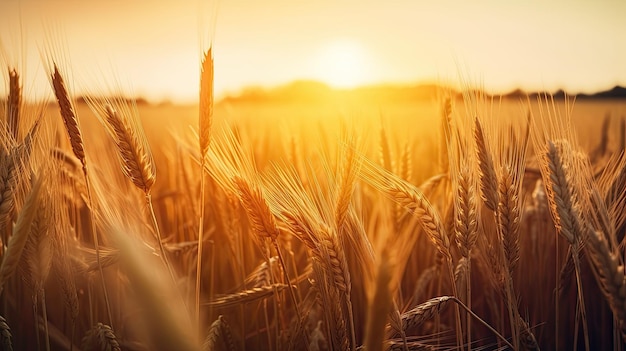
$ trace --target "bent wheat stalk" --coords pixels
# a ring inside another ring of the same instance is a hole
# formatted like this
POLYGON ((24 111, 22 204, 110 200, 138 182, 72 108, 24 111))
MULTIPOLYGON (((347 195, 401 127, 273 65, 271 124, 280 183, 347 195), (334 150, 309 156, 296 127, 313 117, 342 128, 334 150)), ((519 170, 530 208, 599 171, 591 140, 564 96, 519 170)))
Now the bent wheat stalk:
MULTIPOLYGON (((286 266, 277 240, 280 233, 275 217, 272 213, 260 187, 238 176, 233 180, 238 190, 241 201, 251 223, 254 231, 259 238, 259 243, 266 239, 270 239, 278 255, 279 259, 295 310, 299 320, 301 319, 297 300, 295 294, 291 285, 286 266)), ((308 338, 305 332, 305 338, 308 338)), ((269 258, 267 260, 269 266, 269 258)))
POLYGON ((515 349, 509 341, 470 309, 457 298, 453 296, 442 296, 433 298, 402 314, 402 325, 405 330, 418 326, 437 315, 446 307, 449 302, 453 302, 463 309, 492 332, 508 346, 512 349, 515 349))
POLYGON ((109 325, 113 328, 113 322, 110 304, 103 269, 100 263, 100 253, 99 242, 94 212, 93 200, 91 192, 91 186, 88 175, 86 158, 83 140, 74 107, 71 101, 69 93, 64 80, 56 64, 57 63, 53 63, 53 71, 50 76, 52 85, 58 104, 61 116, 63 120, 70 142, 71 147, 74 154, 81 163, 86 186, 90 211, 89 210, 92 236, 96 253, 102 287, 109 321, 109 325))
POLYGON ((90 104, 112 138, 116 145, 123 173, 136 187, 143 191, 158 243, 161 259, 167 269, 173 284, 177 285, 176 275, 168 260, 166 251, 164 247, 161 233, 153 207, 151 191, 156 179, 156 167, 148 144, 137 116, 121 101, 112 101, 104 106, 100 106, 93 99, 90 104))

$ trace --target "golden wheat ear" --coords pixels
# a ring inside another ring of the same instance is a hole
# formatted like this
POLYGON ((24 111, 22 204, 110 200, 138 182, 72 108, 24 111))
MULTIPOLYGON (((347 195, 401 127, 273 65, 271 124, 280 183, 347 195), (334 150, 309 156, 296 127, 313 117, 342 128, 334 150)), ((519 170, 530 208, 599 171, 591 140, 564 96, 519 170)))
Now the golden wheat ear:
POLYGON ((80 161, 84 169, 86 166, 86 160, 83 140, 77 117, 75 111, 74 105, 64 79, 55 62, 53 65, 53 71, 51 74, 51 81, 53 89, 60 111, 70 142, 73 153, 80 161))
POLYGON ((212 48, 209 48, 207 52, 204 55, 201 66, 200 87, 200 104, 199 109, 200 113, 199 120, 199 141, 201 158, 205 157, 208 151, 210 142, 210 135, 213 118, 214 88, 214 62, 212 48))
POLYGON ((603 233, 594 230, 589 228, 586 234, 588 244, 586 248, 590 255, 587 255, 592 266, 599 285, 618 323, 618 327, 620 331, 623 341, 626 342, 626 278, 624 275, 625 270, 624 266, 620 261, 619 255, 612 252, 611 251, 603 233))
POLYGON ((6 115, 9 132, 13 139, 15 141, 19 140, 19 127, 22 109, 22 87, 20 83, 20 76, 15 68, 9 68, 9 93, 7 101, 7 110, 6 115))
POLYGON ((107 128, 112 136, 117 147, 120 160, 124 174, 130 179, 133 184, 147 194, 151 189, 155 182, 156 176, 156 167, 151 153, 145 137, 142 137, 143 131, 139 129, 138 122, 133 123, 133 119, 138 118, 135 116, 122 116, 123 111, 119 111, 109 104, 104 107, 106 115, 100 118, 105 121, 107 128))

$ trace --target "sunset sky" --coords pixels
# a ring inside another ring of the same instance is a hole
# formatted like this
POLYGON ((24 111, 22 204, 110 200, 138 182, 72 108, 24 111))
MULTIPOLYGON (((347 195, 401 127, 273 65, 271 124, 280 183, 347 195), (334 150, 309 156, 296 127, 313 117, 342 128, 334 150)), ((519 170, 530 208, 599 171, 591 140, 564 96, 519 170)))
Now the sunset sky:
POLYGON ((495 92, 504 92, 515 88, 555 90, 562 87, 573 92, 588 92, 626 83, 626 1, 430 1, 408 0, 373 1, 331 0, 300 1, 292 0, 222 0, 215 7, 212 1, 144 0, 0 0, 0 36, 8 62, 19 63, 26 57, 24 87, 35 95, 49 92, 39 52, 61 42, 68 56, 76 87, 87 86, 93 89, 103 85, 103 72, 114 71, 118 81, 135 93, 156 101, 166 99, 182 102, 194 102, 197 94, 200 53, 210 38, 214 38, 216 94, 233 93, 248 85, 276 86, 298 79, 316 79, 341 88, 374 83, 411 83, 422 81, 459 82, 459 73, 495 92))

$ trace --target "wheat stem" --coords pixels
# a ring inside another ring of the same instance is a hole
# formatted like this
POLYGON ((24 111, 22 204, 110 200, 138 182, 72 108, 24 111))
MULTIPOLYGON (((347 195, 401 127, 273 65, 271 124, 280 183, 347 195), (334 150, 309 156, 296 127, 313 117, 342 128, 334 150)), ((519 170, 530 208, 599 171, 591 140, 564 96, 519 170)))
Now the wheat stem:
POLYGON ((201 277, 203 250, 204 215, 205 209, 205 182, 204 169, 205 157, 202 157, 201 163, 200 198, 200 213, 198 235, 197 261, 196 276, 195 306, 196 323, 200 327, 200 306, 201 284, 201 277))
POLYGON ((96 260, 98 268, 100 278, 103 289, 104 298, 110 327, 113 329, 113 322, 111 310, 108 293, 106 286, 106 282, 104 274, 103 267, 101 262, 99 242, 98 238, 98 234, 96 230, 95 217, 93 213, 94 210, 92 197, 91 192, 91 185, 87 174, 87 170, 85 164, 83 164, 83 172, 85 179, 87 190, 90 209, 90 222, 95 251, 96 251, 96 260))
POLYGON ((49 335, 48 322, 47 309, 46 307, 45 290, 43 289, 40 290, 41 300, 42 312, 43 316, 44 326, 45 341, 46 351, 50 351, 50 344, 49 335))
POLYGON ((580 260, 578 256, 578 243, 576 242, 573 246, 571 252, 575 267, 578 292, 578 302, 580 306, 582 323, 584 336, 585 348, 586 351, 590 351, 589 337, 587 321, 587 317, 585 303, 584 299, 582 281, 581 274, 580 260))
MULTIPOLYGON (((145 197, 147 205, 149 209, 154 229, 156 234, 162 261, 167 268, 172 281, 175 287, 177 283, 176 277, 172 268, 167 258, 165 248, 164 250, 163 242, 161 234, 156 217, 152 201, 151 193, 146 193, 145 197)), ((175 290, 179 291, 178 288, 175 290)))
POLYGON ((517 349, 503 336, 476 314, 467 306, 460 301, 459 299, 455 297, 451 297, 452 302, 453 301, 459 306, 467 312, 492 332, 499 338, 508 346, 512 349, 515 350, 517 349))

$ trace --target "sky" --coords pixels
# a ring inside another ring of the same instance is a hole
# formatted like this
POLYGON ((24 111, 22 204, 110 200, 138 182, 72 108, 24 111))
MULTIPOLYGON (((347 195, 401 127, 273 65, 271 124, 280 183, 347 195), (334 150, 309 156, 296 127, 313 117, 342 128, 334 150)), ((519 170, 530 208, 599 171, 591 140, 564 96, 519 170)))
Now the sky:
POLYGON ((618 84, 626 85, 626 0, 513 1, 329 0, 223 0, 218 2, 202 0, 0 0, 0 38, 5 64, 17 65, 23 73, 25 90, 35 96, 50 94, 41 54, 51 50, 64 59, 76 91, 104 89, 114 83, 137 95, 156 101, 195 102, 197 98, 201 54, 212 42, 215 60, 215 87, 217 95, 233 94, 248 86, 276 86, 300 79, 315 79, 336 87, 351 87, 363 84, 437 82, 451 84, 466 81, 481 85, 492 92, 505 92, 517 88, 554 90, 562 88, 575 93, 607 89, 618 84))

